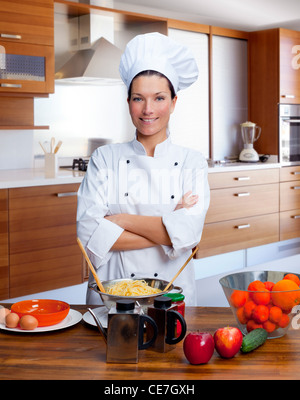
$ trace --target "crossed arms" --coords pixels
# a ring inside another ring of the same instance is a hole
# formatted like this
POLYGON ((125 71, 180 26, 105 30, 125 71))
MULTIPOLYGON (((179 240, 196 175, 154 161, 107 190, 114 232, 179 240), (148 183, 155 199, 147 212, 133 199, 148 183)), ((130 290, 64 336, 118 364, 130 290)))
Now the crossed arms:
MULTIPOLYGON (((171 245, 171 241, 167 231, 162 221, 162 217, 158 216, 147 216, 122 213, 104 217, 107 219, 123 228, 123 232, 114 244, 111 249, 113 251, 142 249, 159 245, 171 245)), ((190 190, 181 199, 178 203, 174 211, 181 208, 191 208, 198 202, 198 195, 192 195, 190 190)))

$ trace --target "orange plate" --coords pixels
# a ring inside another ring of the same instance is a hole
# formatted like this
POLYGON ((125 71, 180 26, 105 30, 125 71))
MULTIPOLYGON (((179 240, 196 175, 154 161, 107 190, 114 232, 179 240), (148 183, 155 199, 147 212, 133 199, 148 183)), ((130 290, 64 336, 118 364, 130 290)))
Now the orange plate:
POLYGON ((65 302, 57 300, 41 299, 35 299, 33 300, 28 300, 22 301, 15 303, 11 306, 11 311, 17 313, 20 318, 24 315, 31 315, 35 317, 38 321, 38 327, 55 325, 60 322, 67 317, 70 309, 70 305, 65 302))

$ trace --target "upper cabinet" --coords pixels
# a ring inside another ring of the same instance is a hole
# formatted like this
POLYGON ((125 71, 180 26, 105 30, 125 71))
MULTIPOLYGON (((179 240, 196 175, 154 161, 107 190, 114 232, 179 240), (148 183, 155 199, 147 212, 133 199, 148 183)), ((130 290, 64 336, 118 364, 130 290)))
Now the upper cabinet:
POLYGON ((280 103, 296 104, 300 103, 300 32, 283 29, 279 29, 280 53, 279 52, 280 59, 280 103))
POLYGON ((249 35, 249 50, 250 60, 249 79, 250 119, 262 128, 261 138, 256 142, 256 150, 260 153, 266 153, 278 155, 278 103, 300 104, 300 77, 299 73, 300 63, 300 32, 283 29, 271 29, 262 31, 252 32, 249 35))
POLYGON ((53 17, 53 0, 0 0, 0 32, 1 40, 17 41, 21 43, 27 43, 53 46, 54 42, 53 17))
POLYGON ((53 0, 0 0, 0 93, 31 93, 36 95, 54 92, 54 7, 53 0))

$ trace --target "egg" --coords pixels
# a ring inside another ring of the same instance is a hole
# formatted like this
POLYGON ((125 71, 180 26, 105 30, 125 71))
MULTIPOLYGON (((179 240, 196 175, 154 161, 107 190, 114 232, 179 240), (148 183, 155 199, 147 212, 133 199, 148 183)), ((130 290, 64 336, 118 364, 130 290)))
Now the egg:
POLYGON ((0 306, 0 324, 5 324, 5 320, 6 316, 10 313, 10 310, 4 307, 0 306))
POLYGON ((5 320, 6 327, 11 328, 16 328, 18 325, 20 319, 18 315, 18 314, 11 312, 7 314, 5 320))
POLYGON ((38 324, 38 320, 34 317, 30 315, 25 315, 21 317, 20 321, 20 325, 21 329, 28 330, 33 330, 37 328, 38 324))

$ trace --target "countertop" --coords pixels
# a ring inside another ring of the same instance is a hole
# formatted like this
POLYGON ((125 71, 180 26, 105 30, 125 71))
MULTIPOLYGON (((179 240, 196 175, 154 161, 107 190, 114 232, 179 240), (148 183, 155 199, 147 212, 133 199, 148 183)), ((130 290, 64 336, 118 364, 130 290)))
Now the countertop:
POLYGON ((234 162, 214 162, 208 159, 208 167, 209 165, 208 171, 209 173, 230 172, 240 170, 252 170, 261 169, 280 168, 281 164, 278 161, 278 156, 270 156, 268 160, 264 162, 259 161, 254 163, 248 163, 236 161, 234 162))
MULTIPOLYGON (((0 170, 0 189, 4 189, 21 187, 38 186, 52 185, 74 183, 81 183, 85 173, 80 171, 74 171, 60 168, 55 178, 46 178, 44 168, 27 168, 29 169, 0 170)), ((276 161, 270 158, 267 162, 249 163, 236 162, 236 163, 223 164, 213 165, 209 164, 208 172, 211 173, 228 172, 240 170, 252 170, 259 169, 280 168, 280 164, 276 161)))
MULTIPOLYGON (((233 359, 222 359, 215 351, 209 363, 201 365, 192 365, 187 361, 183 352, 183 342, 178 343, 174 349, 167 353, 158 353, 149 349, 139 351, 139 362, 135 364, 106 364, 106 345, 97 328, 88 324, 83 320, 75 325, 58 331, 35 333, 10 332, 6 330, 0 330, 0 379, 5 380, 60 380, 106 380, 103 384, 97 387, 97 395, 102 395, 104 386, 109 387, 109 380, 127 381, 122 385, 130 385, 129 381, 146 380, 167 380, 169 385, 179 383, 183 380, 248 380, 268 379, 273 380, 288 379, 300 380, 300 330, 290 328, 287 334, 282 338, 267 340, 265 344, 249 354, 238 353, 233 359)), ((237 326, 230 308, 220 308, 186 307, 187 333, 194 330, 207 331, 213 334, 217 328, 231 325, 237 326)), ((88 306, 84 305, 71 305, 71 309, 77 310, 84 315, 88 306)), ((200 396, 201 385, 195 389, 200 396)))
POLYGON ((45 178, 45 172, 43 168, 33 168, 31 169, 0 170, 0 189, 14 188, 21 187, 38 186, 53 185, 62 184, 81 183, 85 173, 80 171, 75 171, 64 169, 59 169, 56 177, 52 178, 45 178))

